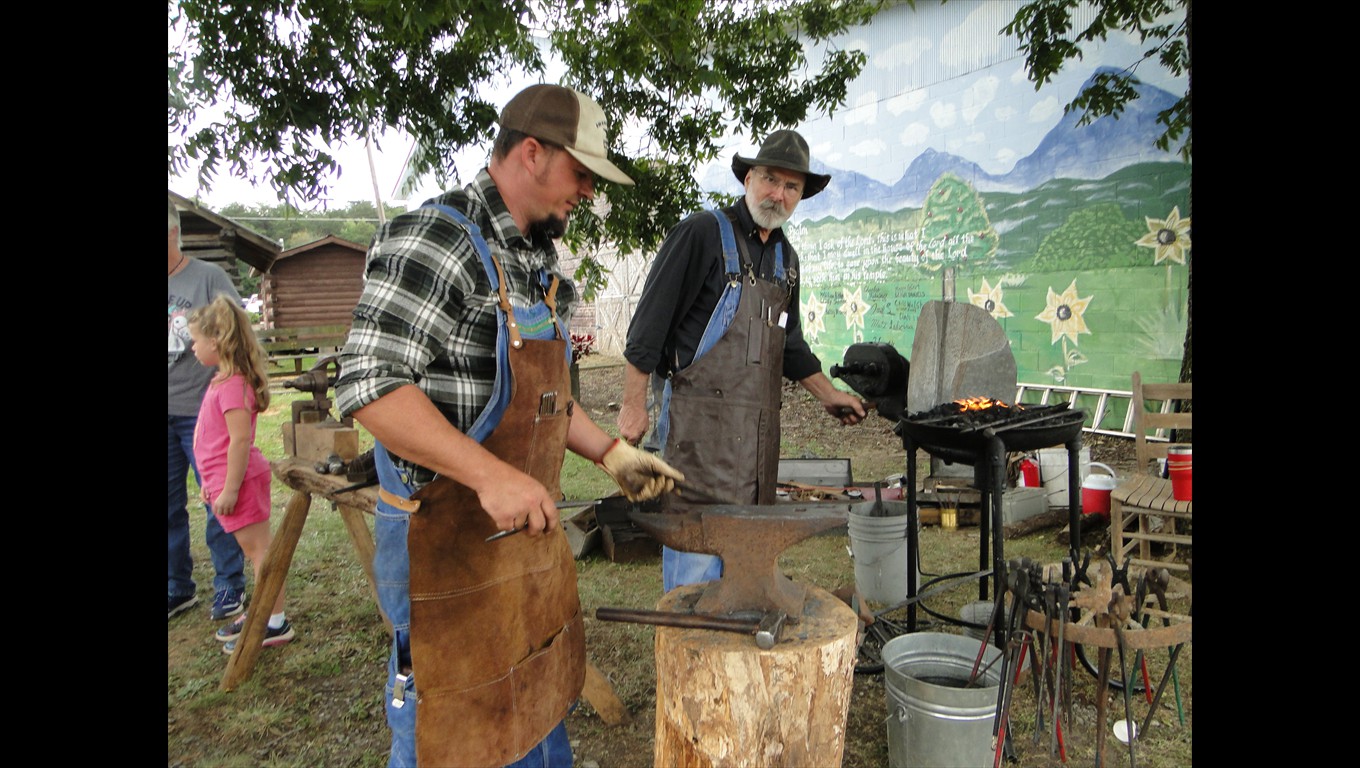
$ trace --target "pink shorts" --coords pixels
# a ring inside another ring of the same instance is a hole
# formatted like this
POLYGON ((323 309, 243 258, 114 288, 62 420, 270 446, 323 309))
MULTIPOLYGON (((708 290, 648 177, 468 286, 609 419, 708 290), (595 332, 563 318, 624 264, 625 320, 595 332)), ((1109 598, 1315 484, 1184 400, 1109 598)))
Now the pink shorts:
POLYGON ((236 507, 231 515, 215 515, 224 531, 231 533, 258 522, 268 521, 270 517, 271 498, 270 487, 272 474, 265 472, 252 477, 247 477, 242 483, 238 496, 236 507))

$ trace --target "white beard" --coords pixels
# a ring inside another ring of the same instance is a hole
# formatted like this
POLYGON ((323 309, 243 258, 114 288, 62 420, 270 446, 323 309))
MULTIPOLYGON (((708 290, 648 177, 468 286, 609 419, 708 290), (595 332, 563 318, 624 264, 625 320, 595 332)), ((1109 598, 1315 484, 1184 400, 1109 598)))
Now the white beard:
POLYGON ((765 200, 758 203, 753 200, 754 195, 748 194, 747 202, 753 218, 757 225, 766 230, 772 230, 777 229, 787 222, 792 213, 791 209, 787 210, 773 200, 765 200))

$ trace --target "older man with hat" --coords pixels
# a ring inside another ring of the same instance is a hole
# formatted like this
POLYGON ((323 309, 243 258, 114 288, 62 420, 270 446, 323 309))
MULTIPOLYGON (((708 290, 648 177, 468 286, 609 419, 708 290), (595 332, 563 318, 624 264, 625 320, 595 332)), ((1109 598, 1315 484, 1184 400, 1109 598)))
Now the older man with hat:
POLYGON ((594 198, 596 175, 620 185, 634 182, 608 158, 603 111, 586 95, 555 85, 532 85, 504 106, 490 162, 465 188, 445 193, 380 227, 367 254, 365 283, 340 360, 337 405, 374 435, 379 491, 375 514, 374 576, 381 608, 395 630, 384 695, 391 736, 390 766, 570 766, 573 760, 564 720, 583 688, 585 668, 583 621, 572 555, 556 507, 565 448, 595 462, 616 481, 628 499, 646 500, 666 492, 684 477, 653 455, 608 435, 571 398, 566 325, 578 293, 558 262, 553 239, 561 236, 572 210, 594 198))
MULTIPOLYGON (((782 228, 801 200, 823 191, 831 177, 810 171, 808 144, 795 130, 778 130, 768 136, 753 159, 735 154, 732 169, 746 192, 737 205, 687 216, 667 235, 652 265, 627 334, 624 399, 616 421, 622 438, 636 444, 647 434, 651 421, 647 401, 650 381, 655 382, 657 425, 649 444, 658 446, 667 462, 719 498, 687 497, 691 503, 773 504, 779 457, 779 414, 783 377, 798 382, 818 399, 831 416, 846 426, 860 422, 866 413, 863 401, 833 386, 803 336, 799 316, 799 259, 782 228)), ((722 573, 721 559, 713 555, 680 552, 663 547, 663 589, 717 579, 722 573)))

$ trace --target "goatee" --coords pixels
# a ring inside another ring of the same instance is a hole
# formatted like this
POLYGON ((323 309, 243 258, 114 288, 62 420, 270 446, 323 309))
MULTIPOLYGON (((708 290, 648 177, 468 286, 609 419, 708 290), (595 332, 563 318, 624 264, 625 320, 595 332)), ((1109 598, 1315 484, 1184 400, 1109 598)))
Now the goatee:
POLYGON ((775 201, 766 199, 751 209, 753 219, 757 225, 766 230, 778 229, 787 221, 791 213, 775 201))
POLYGON ((528 232, 530 238, 534 239, 541 235, 549 239, 554 240, 561 238, 565 233, 567 222, 564 218, 554 215, 550 215, 545 218, 531 223, 528 232))

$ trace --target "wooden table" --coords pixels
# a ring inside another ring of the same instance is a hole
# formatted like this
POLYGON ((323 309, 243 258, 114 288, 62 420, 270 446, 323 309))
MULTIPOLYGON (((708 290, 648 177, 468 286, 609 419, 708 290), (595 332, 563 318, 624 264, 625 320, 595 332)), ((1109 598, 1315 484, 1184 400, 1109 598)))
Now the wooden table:
MULTIPOLYGON (((335 502, 368 580, 371 593, 388 632, 392 632, 391 622, 382 612, 378 601, 373 569, 374 547, 373 535, 365 515, 373 515, 377 501, 377 485, 337 494, 340 489, 353 485, 344 475, 317 474, 311 461, 291 458, 271 463, 275 476, 295 491, 285 506, 283 518, 275 532, 251 596, 252 606, 272 606, 283 589, 295 550, 310 510, 313 495, 335 502)), ((261 652, 269 615, 269 610, 250 610, 247 615, 242 633, 228 662, 219 688, 223 691, 230 691, 250 677, 261 652)))

